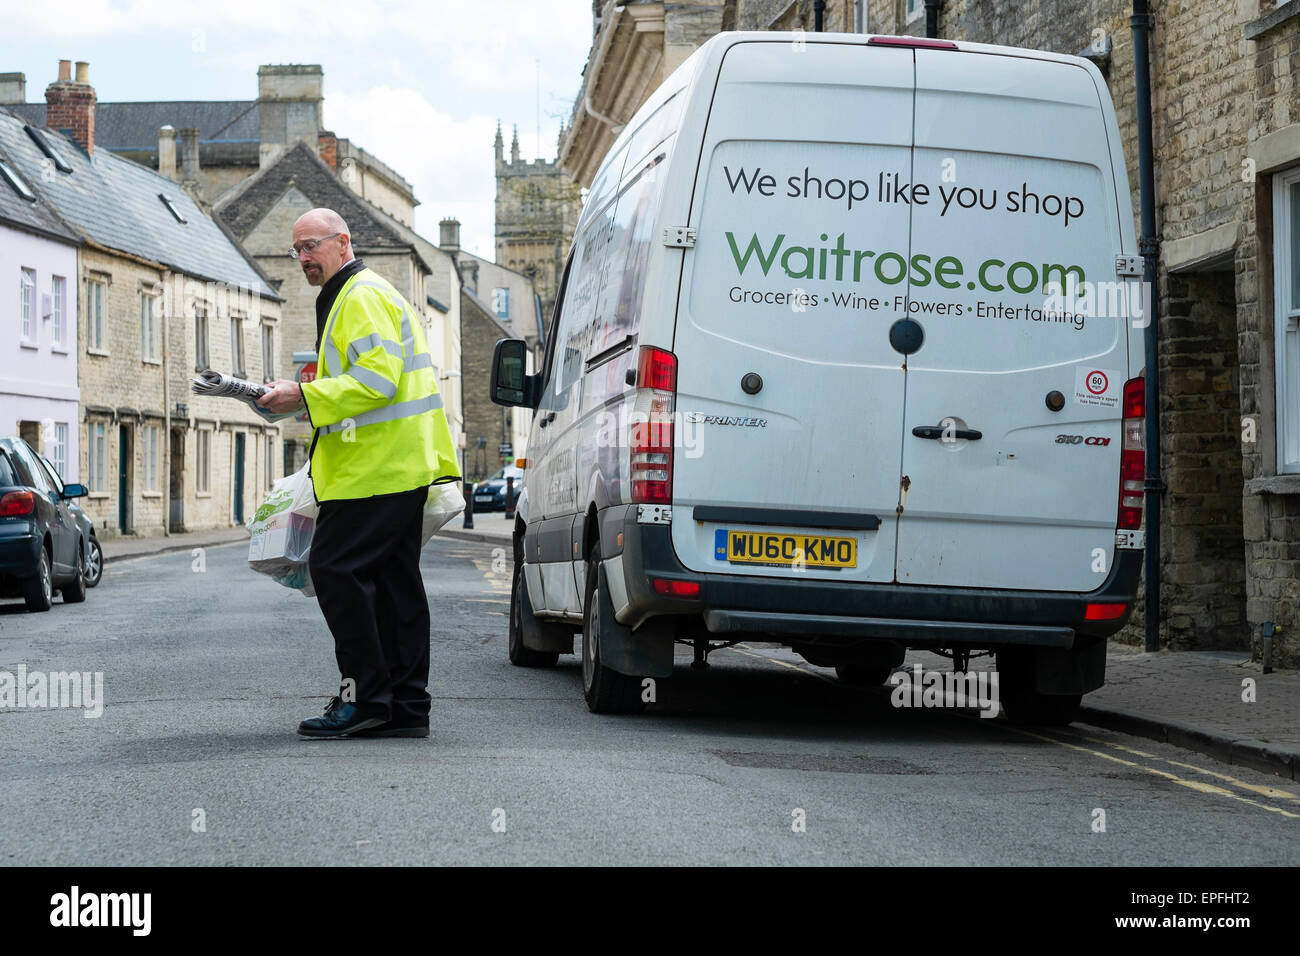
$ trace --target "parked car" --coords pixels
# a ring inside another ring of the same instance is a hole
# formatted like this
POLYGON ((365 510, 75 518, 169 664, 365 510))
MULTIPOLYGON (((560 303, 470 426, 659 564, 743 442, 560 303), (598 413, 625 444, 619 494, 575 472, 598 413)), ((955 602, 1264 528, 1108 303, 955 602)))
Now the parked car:
POLYGON ((584 695, 593 712, 637 712, 645 707, 644 680, 672 674, 675 643, 693 644, 698 658, 738 640, 778 641, 847 682, 884 681, 909 647, 946 652, 961 671, 972 649, 996 654, 1002 707, 1013 721, 1065 724, 1104 679, 1106 642, 1131 616, 1143 551, 1143 324, 1133 276, 1139 259, 1120 133, 1105 80, 1089 60, 1057 53, 911 37, 727 32, 709 39, 658 88, 623 127, 594 177, 567 258, 540 368, 530 376, 523 339, 498 342, 490 387, 494 402, 533 410, 524 483, 517 510, 509 658, 517 666, 550 666, 580 638, 584 695))
POLYGON ((61 593, 65 603, 84 602, 86 595, 86 556, 90 538, 69 506, 71 500, 89 493, 85 485, 60 483, 42 464, 39 457, 22 438, 15 437, 0 438, 0 597, 23 597, 29 610, 44 611, 50 609, 55 591, 61 593))
POLYGON ((504 511, 506 507, 507 478, 513 478, 513 492, 517 501, 522 486, 523 469, 512 465, 504 467, 487 479, 475 485, 473 493, 475 512, 496 511, 504 511))
MULTIPOLYGON (((83 533, 86 547, 84 575, 87 587, 96 587, 102 578, 103 564, 103 556, 92 519, 81 509, 74 499, 68 499, 67 503, 83 533)), ((40 460, 47 468, 52 479, 58 488, 63 486, 63 479, 54 465, 46 456, 40 456, 40 460)))

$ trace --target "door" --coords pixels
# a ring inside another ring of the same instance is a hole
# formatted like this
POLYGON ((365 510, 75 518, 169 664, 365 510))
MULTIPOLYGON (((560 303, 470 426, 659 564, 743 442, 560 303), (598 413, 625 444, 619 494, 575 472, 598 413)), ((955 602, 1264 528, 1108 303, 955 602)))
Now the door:
POLYGON ((130 426, 123 424, 119 426, 118 522, 119 533, 126 534, 131 532, 133 470, 132 466, 133 460, 130 426))
POLYGON ((794 568, 811 578, 883 582, 893 579, 904 387, 903 358, 889 347, 890 332, 906 294, 909 206, 898 196, 909 180, 913 83, 911 56, 854 43, 809 45, 800 51, 787 42, 739 43, 724 58, 706 131, 690 224, 698 228, 695 248, 686 254, 673 350, 677 356, 677 427, 684 433, 674 449, 672 538, 676 554, 692 570, 760 576, 788 576, 794 568), (750 554, 732 545, 746 532, 774 534, 750 554))
POLYGON ((237 432, 234 436, 233 511, 234 523, 242 525, 244 522, 244 493, 245 471, 245 435, 237 432))
POLYGON ((184 530, 184 430, 171 430, 170 437, 169 512, 169 529, 173 532, 180 532, 184 530))
POLYGON ((913 181, 930 183, 929 202, 912 204, 911 253, 914 263, 909 309, 924 331, 923 345, 907 360, 897 575, 900 583, 978 587, 1090 591, 1102 585, 1114 550, 1121 448, 1121 396, 1128 373, 1127 308, 1115 272, 1115 254, 1135 251, 1122 232, 1105 115, 1091 74, 1078 66, 1017 57, 915 50, 917 77, 913 181), (1054 391, 1065 399, 1059 412, 1048 407, 1054 391))

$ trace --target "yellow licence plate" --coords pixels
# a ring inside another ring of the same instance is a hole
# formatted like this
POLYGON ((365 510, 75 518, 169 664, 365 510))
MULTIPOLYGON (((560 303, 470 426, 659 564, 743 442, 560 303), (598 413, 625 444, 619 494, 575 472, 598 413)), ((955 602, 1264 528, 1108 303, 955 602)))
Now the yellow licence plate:
POLYGON ((744 563, 782 567, 835 568, 856 568, 857 540, 852 537, 833 537, 816 535, 775 533, 716 529, 715 534, 715 558, 733 563, 744 563))

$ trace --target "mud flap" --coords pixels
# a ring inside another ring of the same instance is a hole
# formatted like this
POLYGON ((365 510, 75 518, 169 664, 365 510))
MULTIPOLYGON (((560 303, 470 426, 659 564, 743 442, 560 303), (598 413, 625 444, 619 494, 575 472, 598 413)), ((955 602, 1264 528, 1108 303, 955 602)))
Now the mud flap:
POLYGON ((1035 673, 1035 688, 1039 693, 1056 695, 1085 694, 1103 686, 1105 677, 1106 642, 1104 638, 1087 638, 1080 636, 1076 648, 1035 648, 1033 654, 1035 673))
POLYGON ((647 621, 634 631, 615 620, 604 563, 598 566, 598 584, 594 597, 600 602, 599 654, 601 664, 617 672, 632 677, 670 677, 673 669, 674 649, 674 631, 671 618, 655 618, 647 621))

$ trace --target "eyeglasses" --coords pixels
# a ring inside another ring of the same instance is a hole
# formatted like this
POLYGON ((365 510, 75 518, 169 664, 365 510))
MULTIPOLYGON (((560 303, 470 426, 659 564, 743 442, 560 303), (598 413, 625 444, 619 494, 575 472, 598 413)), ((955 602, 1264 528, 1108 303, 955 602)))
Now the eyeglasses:
POLYGON ((342 233, 335 233, 316 239, 306 240, 301 243, 295 243, 288 253, 292 259, 298 260, 303 251, 311 255, 319 245, 326 240, 342 235, 342 233))

